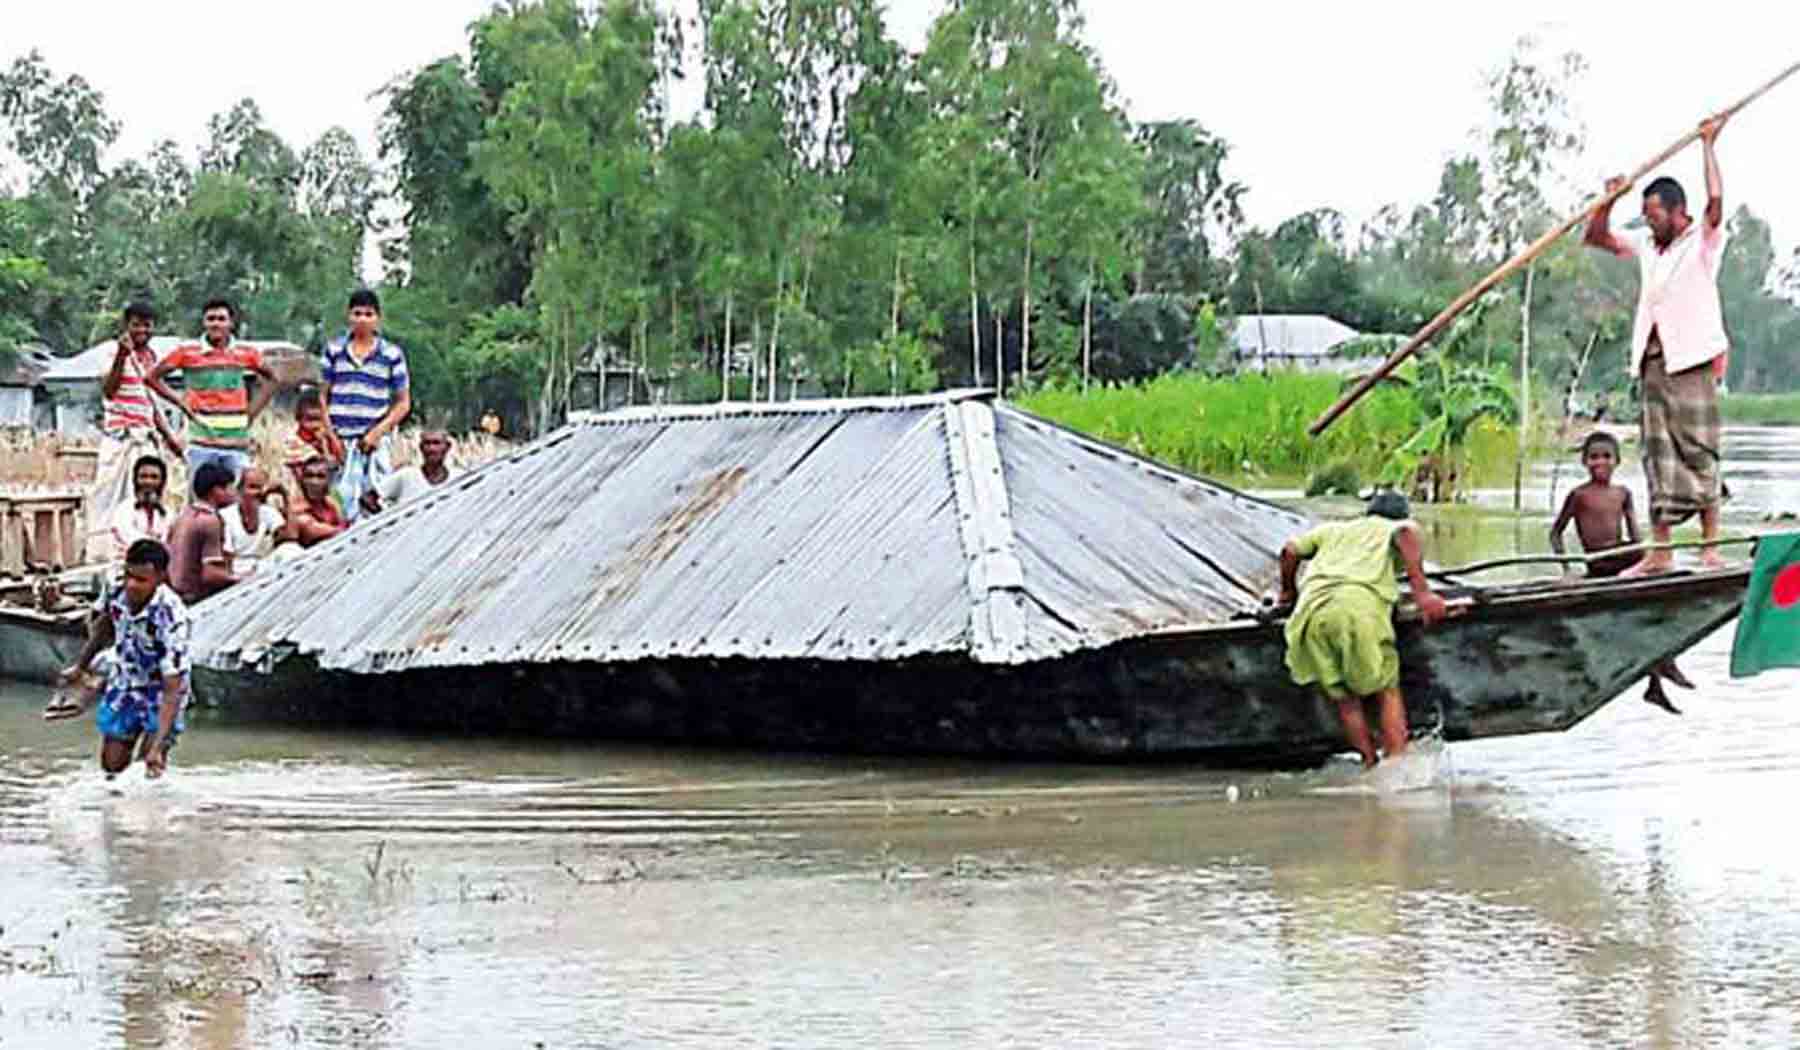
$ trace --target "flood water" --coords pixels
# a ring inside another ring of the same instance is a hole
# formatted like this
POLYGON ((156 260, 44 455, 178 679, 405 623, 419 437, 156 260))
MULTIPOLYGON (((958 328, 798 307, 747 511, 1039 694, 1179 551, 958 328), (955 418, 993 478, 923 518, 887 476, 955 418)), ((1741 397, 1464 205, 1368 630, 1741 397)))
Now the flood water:
MULTIPOLYGON (((1298 774, 753 755, 515 739, 449 739, 194 725, 163 782, 146 782, 139 766, 110 784, 96 773, 89 723, 42 724, 40 689, 0 685, 0 1047, 1245 1047, 1782 1047, 1800 1044, 1800 865, 1791 810, 1800 793, 1800 673, 1729 681, 1725 633, 1681 660, 1700 690, 1674 695, 1688 713, 1675 719, 1628 694, 1570 733, 1448 747, 1431 788, 1396 795, 1362 792, 1346 763, 1298 774)), ((1541 548, 1542 512, 1523 522, 1468 512, 1433 518, 1441 563, 1541 548)), ((1731 475, 1738 492, 1793 498, 1800 442, 1777 434, 1767 458, 1731 475)))

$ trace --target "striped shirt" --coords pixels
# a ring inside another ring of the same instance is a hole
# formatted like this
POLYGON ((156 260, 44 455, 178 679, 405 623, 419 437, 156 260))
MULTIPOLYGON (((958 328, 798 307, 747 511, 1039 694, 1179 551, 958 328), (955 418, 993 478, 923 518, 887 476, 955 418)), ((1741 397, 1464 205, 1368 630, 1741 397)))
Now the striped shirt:
POLYGON ((147 373, 156 363, 155 353, 148 348, 141 350, 132 350, 127 356, 121 372, 121 379, 114 396, 104 399, 103 430, 110 434, 121 435, 151 430, 154 426, 153 407, 145 380, 147 373))
POLYGON ((377 335, 374 349, 359 363, 350 351, 351 337, 347 333, 326 346, 321 364, 322 379, 329 389, 328 412, 333 429, 347 441, 359 438, 379 423, 409 384, 409 375, 404 351, 397 345, 377 335))
POLYGON ((187 406, 194 414, 193 440, 196 444, 215 447, 247 447, 249 443, 248 393, 245 371, 263 368, 260 350, 236 344, 217 349, 208 344, 187 344, 179 347, 163 360, 165 364, 183 372, 187 406))

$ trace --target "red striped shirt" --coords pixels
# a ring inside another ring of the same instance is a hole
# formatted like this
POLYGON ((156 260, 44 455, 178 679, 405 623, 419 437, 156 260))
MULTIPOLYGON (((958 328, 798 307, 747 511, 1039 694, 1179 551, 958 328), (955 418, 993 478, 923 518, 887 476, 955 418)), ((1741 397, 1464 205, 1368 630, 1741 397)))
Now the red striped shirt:
POLYGON ((152 429, 154 425, 151 396, 143 379, 156 362, 156 355, 151 349, 146 348, 130 352, 121 373, 121 381, 114 396, 104 399, 103 429, 109 432, 129 432, 152 429))

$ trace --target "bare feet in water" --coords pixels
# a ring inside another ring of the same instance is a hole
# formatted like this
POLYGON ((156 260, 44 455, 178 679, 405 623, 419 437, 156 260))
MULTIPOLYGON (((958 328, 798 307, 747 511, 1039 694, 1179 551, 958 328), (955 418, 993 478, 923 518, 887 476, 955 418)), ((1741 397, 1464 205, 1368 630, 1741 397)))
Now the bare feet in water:
POLYGON ((1709 547, 1704 550, 1700 557, 1700 562, 1703 569, 1711 571, 1724 569, 1728 567, 1728 561, 1717 549, 1709 547))

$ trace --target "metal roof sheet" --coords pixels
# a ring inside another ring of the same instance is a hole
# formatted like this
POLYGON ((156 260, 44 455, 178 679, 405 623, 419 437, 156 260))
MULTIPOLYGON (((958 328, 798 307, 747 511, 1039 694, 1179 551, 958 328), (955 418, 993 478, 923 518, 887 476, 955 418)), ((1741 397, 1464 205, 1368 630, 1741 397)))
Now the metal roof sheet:
POLYGON ((1274 551, 1306 522, 1287 510, 1148 463, 971 392, 916 398, 643 409, 579 418, 561 430, 206 601, 195 618, 195 654, 207 666, 261 664, 293 650, 315 656, 322 667, 360 672, 500 663, 736 657, 880 660, 956 652, 985 663, 1021 663, 1102 645, 1157 626, 1217 622, 1250 607, 1274 574, 1274 551))

